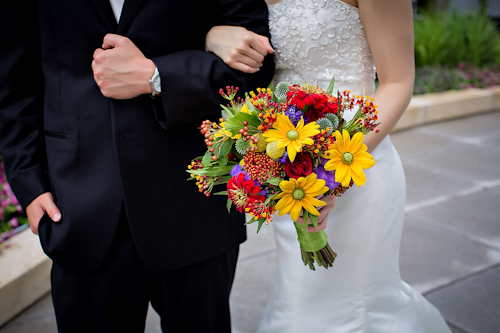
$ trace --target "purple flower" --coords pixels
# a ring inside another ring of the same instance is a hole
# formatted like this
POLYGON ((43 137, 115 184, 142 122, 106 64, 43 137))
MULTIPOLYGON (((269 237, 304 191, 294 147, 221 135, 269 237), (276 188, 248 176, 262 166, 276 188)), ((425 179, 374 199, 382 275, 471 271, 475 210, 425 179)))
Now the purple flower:
POLYGON ((306 124, 309 122, 307 118, 304 115, 303 111, 298 108, 295 106, 290 106, 284 113, 290 120, 292 122, 295 127, 299 121, 302 118, 300 117, 304 118, 304 124, 306 124))
POLYGON ((248 181, 249 177, 250 178, 248 174, 241 168, 240 164, 235 164, 237 165, 234 165, 230 172, 230 175, 237 178, 240 173, 244 173, 245 175, 245 181, 248 181))
MULTIPOLYGON (((241 168, 240 164, 235 164, 237 165, 234 165, 230 172, 230 175, 234 177, 239 177, 237 176, 241 173, 245 174, 245 176, 244 180, 247 181, 251 178, 245 170, 241 168)), ((262 189, 262 185, 255 180, 252 180, 256 186, 261 186, 262 189)))
POLYGON ((266 187, 261 187, 261 193, 259 193, 267 198, 269 194, 269 189, 266 187))
POLYGON ((324 168, 324 164, 325 164, 327 160, 322 158, 321 161, 322 163, 316 168, 312 171, 317 175, 317 178, 325 180, 325 186, 327 186, 330 190, 334 190, 336 188, 340 185, 340 182, 335 182, 335 171, 326 171, 324 168))
POLYGON ((280 160, 281 163, 284 164, 285 164, 288 159, 288 153, 286 150, 285 152, 281 159, 280 160))

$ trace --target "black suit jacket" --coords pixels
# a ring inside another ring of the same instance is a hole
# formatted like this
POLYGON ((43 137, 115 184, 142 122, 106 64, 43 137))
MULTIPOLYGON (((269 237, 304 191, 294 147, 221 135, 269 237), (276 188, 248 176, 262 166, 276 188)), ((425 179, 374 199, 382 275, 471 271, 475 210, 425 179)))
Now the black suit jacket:
POLYGON ((102 263, 110 247, 121 210, 125 207, 133 237, 144 264, 154 270, 168 270, 195 263, 222 253, 245 240, 243 215, 227 214, 224 196, 207 198, 198 192, 193 182, 186 182, 188 174, 184 172, 191 158, 202 155, 206 148, 197 128, 203 119, 219 119, 219 104, 225 102, 218 94, 219 88, 234 84, 244 91, 269 84, 274 71, 273 57, 267 56, 263 68, 255 74, 246 74, 229 69, 216 55, 204 51, 206 33, 214 25, 239 25, 268 36, 266 4, 260 0, 192 0, 188 1, 144 0, 125 0, 120 23, 116 23, 108 0, 88 0, 18 1, 2 0, 0 7, 0 150, 4 157, 8 179, 24 208, 42 192, 52 192, 63 215, 62 222, 54 223, 46 215, 40 223, 39 229, 42 245, 46 253, 64 267, 79 270, 91 270, 102 263), (115 100, 104 97, 94 81, 91 66, 94 50, 100 47, 104 36, 111 32, 129 37, 147 57, 152 59, 159 69, 162 82, 162 97, 154 99, 144 95, 130 100, 115 100))

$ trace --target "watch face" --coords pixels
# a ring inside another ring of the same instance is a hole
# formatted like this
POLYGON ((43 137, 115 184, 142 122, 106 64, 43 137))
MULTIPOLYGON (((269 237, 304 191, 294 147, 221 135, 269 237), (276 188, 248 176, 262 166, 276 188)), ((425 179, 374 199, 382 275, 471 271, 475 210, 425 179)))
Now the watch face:
POLYGON ((161 80, 159 76, 157 76, 154 81, 153 83, 154 87, 155 90, 159 93, 161 93, 161 80))

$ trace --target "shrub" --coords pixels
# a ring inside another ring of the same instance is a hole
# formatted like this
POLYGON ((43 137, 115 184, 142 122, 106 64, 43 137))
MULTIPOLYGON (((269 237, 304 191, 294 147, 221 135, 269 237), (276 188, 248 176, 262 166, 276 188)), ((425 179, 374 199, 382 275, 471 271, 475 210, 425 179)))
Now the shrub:
POLYGON ((481 67, 500 62, 500 33, 496 28, 495 23, 488 18, 486 12, 470 12, 462 15, 455 12, 426 12, 414 21, 415 39, 415 59, 417 67, 433 65, 447 65, 455 68, 460 62, 471 63, 477 67, 481 67))
POLYGON ((26 217, 23 213, 20 205, 12 192, 10 187, 6 179, 3 164, 0 156, 0 243, 4 242, 7 239, 16 234, 16 228, 21 225, 27 224, 28 221, 26 217))
POLYGON ((500 66, 496 64, 482 68, 478 68, 471 64, 459 63, 458 67, 452 68, 440 65, 420 67, 416 69, 416 73, 414 89, 414 95, 437 92, 455 89, 478 88, 485 88, 500 85, 500 66))
POLYGON ((458 66, 458 71, 463 79, 459 86, 463 89, 468 88, 486 88, 498 85, 500 84, 500 65, 494 65, 482 68, 475 68, 472 64, 468 64, 460 63, 458 66))
POLYGON ((463 78, 457 69, 451 69, 445 66, 438 65, 436 66, 425 66, 416 69, 415 83, 414 88, 414 95, 437 92, 455 89, 460 89, 460 83, 463 82, 463 78))

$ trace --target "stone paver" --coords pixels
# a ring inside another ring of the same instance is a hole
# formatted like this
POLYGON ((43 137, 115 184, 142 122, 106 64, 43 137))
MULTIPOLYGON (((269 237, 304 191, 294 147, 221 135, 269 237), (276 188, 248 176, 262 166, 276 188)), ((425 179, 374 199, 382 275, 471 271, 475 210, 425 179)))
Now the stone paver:
POLYGON ((407 217, 405 221, 400 253, 400 268, 402 278, 422 293, 441 287, 466 276, 500 263, 500 252, 465 238, 458 234, 435 227, 431 224, 407 217))
POLYGON ((446 320, 465 332, 475 333, 490 332, 500 332, 500 326, 499 312, 500 308, 500 264, 477 274, 459 281, 447 287, 427 294, 426 297, 438 307, 446 320))
MULTIPOLYGON (((486 333, 499 331, 500 323, 500 201, 500 127, 500 111, 428 125, 392 134, 391 139, 400 153, 407 179, 407 207, 400 254, 401 272, 404 279, 422 292, 441 311, 455 333, 486 333)), ((231 300, 234 331, 238 333, 254 333, 272 287, 277 262, 272 226, 264 226, 259 235, 255 235, 256 225, 248 227, 249 240, 242 245, 231 300)), ((6 325, 0 328, 0 333, 37 332, 55 332, 55 324, 50 298, 47 296, 6 325)), ((159 319, 154 310, 149 309, 146 333, 160 332, 159 319)))
POLYGON ((25 311, 20 315, 4 326, 0 328, 0 332, 5 333, 26 333, 30 332, 51 333, 57 333, 57 327, 55 321, 54 312, 52 306, 52 301, 50 295, 44 297, 39 301, 25 311))
POLYGON ((457 236, 473 241, 500 251, 500 218, 499 214, 500 194, 500 187, 487 189, 480 192, 457 198, 438 205, 422 209, 417 212, 408 214, 409 217, 428 223, 448 233, 453 233, 457 236))

